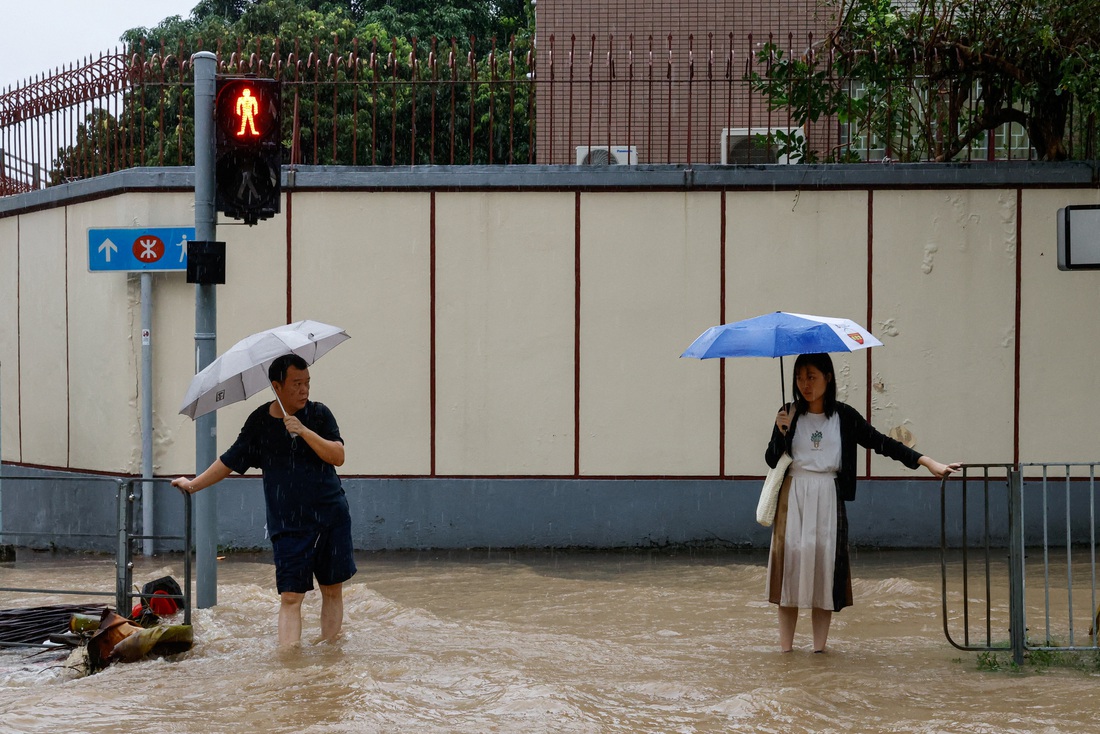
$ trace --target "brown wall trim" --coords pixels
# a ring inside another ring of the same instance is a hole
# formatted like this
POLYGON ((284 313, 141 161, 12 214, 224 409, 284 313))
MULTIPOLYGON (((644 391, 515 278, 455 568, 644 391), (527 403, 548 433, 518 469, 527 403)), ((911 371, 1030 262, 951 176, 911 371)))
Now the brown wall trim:
POLYGON ((292 223, 293 219, 292 212, 292 192, 287 192, 286 197, 286 292, 286 324, 293 323, 292 312, 292 267, 293 263, 292 256, 293 239, 292 234, 292 223))
POLYGON ((436 357, 436 312, 437 308, 436 287, 436 196, 434 190, 429 197, 429 305, 430 322, 429 327, 429 391, 430 425, 429 438, 430 462, 429 466, 430 476, 436 477, 437 430, 436 357))
POLYGON ((17 264, 16 283, 16 297, 17 301, 16 314, 16 341, 18 346, 17 353, 17 389, 18 402, 17 419, 19 460, 23 458, 22 402, 21 381, 22 353, 21 332, 21 251, 22 242, 21 237, 21 218, 17 218, 16 225, 16 234, 17 238, 16 249, 17 264))
MULTIPOLYGON (((874 190, 867 190, 867 262, 866 287, 867 307, 865 328, 873 330, 873 277, 874 271, 873 264, 874 242, 874 190)), ((872 413, 872 349, 866 349, 866 370, 865 385, 866 394, 865 417, 870 420, 872 413)), ((869 477, 871 470, 871 450, 864 450, 866 463, 864 475, 869 477)))
POLYGON ((574 348, 574 463, 573 476, 580 477, 580 383, 581 379, 580 366, 581 300, 581 192, 575 192, 575 218, 574 229, 575 247, 574 251, 575 267, 574 348))
POLYGON ((1022 205, 1023 189, 1016 189, 1016 220, 1015 225, 1016 247, 1016 269, 1015 273, 1016 289, 1015 293, 1014 384, 1013 425, 1013 464, 1018 465, 1020 460, 1020 427, 1021 357, 1022 285, 1022 205))
MULTIPOLYGON (((719 238, 720 260, 720 272, 719 324, 726 324, 726 251, 727 247, 726 228, 727 219, 726 198, 726 191, 721 191, 720 196, 720 229, 719 238)), ((719 359, 719 477, 725 479, 726 415, 726 394, 725 359, 719 359)))
POLYGON ((65 368, 66 372, 65 379, 66 405, 66 464, 72 465, 71 454, 72 433, 71 428, 72 409, 71 404, 70 363, 70 342, 68 260, 69 249, 68 226, 68 208, 66 208, 64 219, 63 251, 65 294, 64 308, 65 312, 65 368))

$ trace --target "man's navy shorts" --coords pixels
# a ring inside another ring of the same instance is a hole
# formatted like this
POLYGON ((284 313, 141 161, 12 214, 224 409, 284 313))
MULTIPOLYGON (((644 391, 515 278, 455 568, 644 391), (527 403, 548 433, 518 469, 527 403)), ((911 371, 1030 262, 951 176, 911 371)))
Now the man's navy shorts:
POLYGON ((357 571, 354 560, 350 519, 334 527, 311 532, 285 532, 272 537, 277 586, 279 593, 287 592, 304 593, 313 589, 313 578, 316 577, 318 584, 325 586, 342 583, 350 579, 357 571))

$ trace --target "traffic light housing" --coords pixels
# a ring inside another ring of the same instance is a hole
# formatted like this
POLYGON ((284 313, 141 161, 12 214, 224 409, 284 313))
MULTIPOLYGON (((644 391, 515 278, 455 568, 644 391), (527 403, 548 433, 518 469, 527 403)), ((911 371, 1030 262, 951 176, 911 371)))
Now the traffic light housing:
POLYGON ((251 226, 280 212, 282 147, 281 140, 281 83, 275 80, 246 77, 225 77, 217 79, 215 105, 216 164, 216 209, 233 218, 240 219, 251 226))

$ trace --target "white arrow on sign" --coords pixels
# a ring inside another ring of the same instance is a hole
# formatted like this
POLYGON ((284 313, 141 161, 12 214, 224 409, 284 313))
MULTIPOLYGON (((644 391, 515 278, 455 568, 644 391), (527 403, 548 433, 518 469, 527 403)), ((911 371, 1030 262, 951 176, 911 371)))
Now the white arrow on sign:
POLYGON ((113 252, 117 252, 118 248, 110 239, 105 239, 98 249, 99 253, 104 253, 105 257, 105 261, 109 263, 111 260, 111 255, 113 252))

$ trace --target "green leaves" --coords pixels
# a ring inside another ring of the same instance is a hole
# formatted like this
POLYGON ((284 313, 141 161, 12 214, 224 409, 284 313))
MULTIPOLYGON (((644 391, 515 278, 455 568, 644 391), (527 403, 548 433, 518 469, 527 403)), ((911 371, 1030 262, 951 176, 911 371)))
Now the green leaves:
MULTIPOLYGON (((1094 133, 1074 136, 1075 149, 1069 150, 1066 141, 1068 125, 1095 128, 1092 121, 1100 110, 1100 19, 1093 0, 921 0, 895 4, 888 0, 830 0, 840 21, 817 54, 828 60, 786 58, 775 46, 766 47, 756 58, 765 71, 747 76, 754 90, 763 94, 772 110, 789 109, 795 124, 811 124, 827 117, 847 127, 849 140, 867 139, 867 148, 878 148, 897 160, 953 160, 975 146, 986 146, 979 153, 985 158, 991 134, 1010 146, 1011 124, 1024 125, 1035 158, 1055 160, 1091 154, 1094 133)), ((1013 148, 1013 158, 1025 157, 1028 152, 1013 148)))

